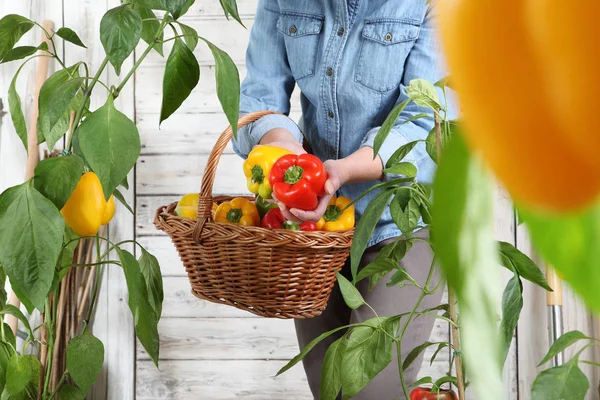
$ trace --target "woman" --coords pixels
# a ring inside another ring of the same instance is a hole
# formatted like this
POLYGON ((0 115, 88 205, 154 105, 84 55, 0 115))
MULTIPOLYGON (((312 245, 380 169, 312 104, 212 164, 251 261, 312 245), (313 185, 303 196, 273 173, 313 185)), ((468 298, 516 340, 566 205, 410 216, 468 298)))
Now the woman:
MULTIPOLYGON (((280 207, 289 219, 315 221, 321 217, 331 196, 336 194, 355 198, 376 183, 389 178, 382 173, 383 166, 396 149, 406 143, 426 137, 433 126, 432 119, 420 119, 400 126, 400 122, 427 110, 412 104, 405 109, 374 160, 373 153, 374 138, 391 109, 407 98, 406 87, 412 79, 422 78, 435 82, 445 76, 433 22, 433 8, 424 0, 260 0, 247 53, 247 76, 242 85, 241 98, 241 114, 263 110, 275 110, 285 115, 268 115, 241 129, 234 144, 235 152, 245 158, 255 145, 276 145, 300 153, 307 149, 324 161, 329 177, 325 194, 315 211, 308 212, 280 207), (290 97, 296 84, 301 92, 302 117, 298 127, 289 117, 290 97)), ((364 307, 354 310, 347 308, 336 286, 324 313, 316 318, 295 321, 300 348, 322 333, 343 325, 373 318, 372 312, 364 307)), ((366 300, 382 317, 410 311, 420 291, 412 287, 388 288, 389 276, 369 291, 366 279, 358 287, 366 300)), ((395 360, 354 399, 379 400, 403 398, 395 360)), ((368 244, 361 267, 373 261, 381 247, 401 235, 387 208, 368 244)), ((417 241, 400 263, 423 285, 432 260, 431 250, 426 242, 417 241)), ((314 399, 319 397, 321 366, 327 347, 340 336, 333 335, 311 351, 303 361, 314 399)), ((402 347, 403 356, 429 338, 433 325, 432 318, 419 318, 409 326, 402 347)), ((420 169, 416 179, 431 182, 435 167, 421 142, 406 158, 420 169)), ((422 358, 418 358, 406 372, 407 382, 415 381, 422 358)), ((375 192, 356 202, 356 212, 359 219, 375 192)), ((426 297, 423 308, 439 305, 441 294, 426 297)), ((349 275, 348 265, 342 273, 349 275)))

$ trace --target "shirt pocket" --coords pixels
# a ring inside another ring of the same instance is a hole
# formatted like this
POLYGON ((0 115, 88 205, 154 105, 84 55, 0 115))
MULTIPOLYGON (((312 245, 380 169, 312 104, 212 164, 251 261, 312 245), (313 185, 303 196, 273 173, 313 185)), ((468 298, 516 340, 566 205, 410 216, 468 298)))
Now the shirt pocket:
POLYGON ((292 12, 281 12, 277 24, 278 31, 283 34, 288 60, 293 76, 297 80, 314 75, 319 44, 319 38, 323 24, 324 16, 320 15, 292 12))
POLYGON ((366 21, 362 33, 362 40, 359 57, 355 73, 355 80, 365 86, 377 91, 384 92, 397 88, 401 82, 404 70, 404 65, 407 57, 419 34, 420 24, 408 20, 387 20, 383 21, 366 21))

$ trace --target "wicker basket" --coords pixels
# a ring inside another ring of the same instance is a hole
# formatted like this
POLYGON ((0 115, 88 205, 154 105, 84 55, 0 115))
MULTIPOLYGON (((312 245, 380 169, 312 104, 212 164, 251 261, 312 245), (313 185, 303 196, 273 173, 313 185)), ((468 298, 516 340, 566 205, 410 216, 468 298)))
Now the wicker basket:
MULTIPOLYGON (((260 316, 280 318, 308 318, 320 315, 325 308, 336 279, 335 273, 341 270, 350 252, 354 229, 342 232, 310 232, 266 229, 259 227, 244 227, 232 224, 214 223, 211 218, 212 203, 231 200, 228 196, 212 197, 212 189, 219 158, 234 133, 229 126, 221 135, 213 149, 208 160, 201 186, 198 209, 198 220, 184 218, 173 215, 177 202, 158 208, 154 222, 157 228, 170 236, 183 262, 195 296, 213 302, 232 306, 260 316)), ((272 112, 263 111, 242 116, 239 121, 240 128, 272 112)))

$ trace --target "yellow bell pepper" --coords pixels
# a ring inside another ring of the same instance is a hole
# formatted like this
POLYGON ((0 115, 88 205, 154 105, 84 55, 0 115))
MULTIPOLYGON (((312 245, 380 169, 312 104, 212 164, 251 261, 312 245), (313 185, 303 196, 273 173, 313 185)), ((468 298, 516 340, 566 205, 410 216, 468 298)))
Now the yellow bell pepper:
POLYGON ((317 229, 331 232, 336 231, 345 231, 353 228, 355 223, 355 213, 354 204, 347 208, 345 207, 352 202, 351 200, 343 196, 338 197, 332 197, 326 210, 322 218, 317 223, 317 229))
POLYGON ((94 172, 86 172, 80 179, 76 187, 61 210, 61 214, 63 215, 66 225, 70 227, 74 232, 80 236, 92 236, 96 234, 102 224, 107 203, 105 200, 102 186, 98 177, 94 172))
POLYGON ((175 214, 182 217, 192 219, 197 219, 199 193, 191 193, 183 196, 179 201, 175 210, 175 214))
POLYGON ((101 224, 104 225, 108 224, 112 219, 115 213, 115 208, 114 195, 111 195, 111 196, 106 204, 106 206, 102 217, 101 224))
POLYGON ((266 145, 268 146, 260 146, 251 151, 248 156, 243 165, 244 173, 247 179, 247 187, 250 192, 257 194, 264 199, 271 199, 272 189, 268 179, 271 168, 280 157, 287 154, 294 154, 290 151, 279 147, 266 145))
POLYGON ((254 203, 244 198, 235 198, 230 201, 221 204, 216 208, 214 219, 216 223, 229 223, 244 226, 256 226, 260 225, 260 218, 258 210, 254 203))

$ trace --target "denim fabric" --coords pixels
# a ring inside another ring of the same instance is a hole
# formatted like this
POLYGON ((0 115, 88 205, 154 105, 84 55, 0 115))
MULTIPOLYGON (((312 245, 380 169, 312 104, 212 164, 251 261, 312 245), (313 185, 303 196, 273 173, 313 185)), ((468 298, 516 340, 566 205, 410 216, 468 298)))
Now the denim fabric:
MULTIPOLYGON (((242 84, 240 114, 263 110, 276 110, 284 115, 269 115, 241 129, 233 144, 235 152, 245 158, 268 130, 279 127, 289 130, 298 141, 306 141, 314 154, 322 160, 344 158, 364 146, 373 146, 375 137, 387 115, 395 105, 407 99, 406 88, 412 79, 421 78, 435 82, 447 75, 434 25, 434 8, 423 0, 259 0, 246 57, 247 75, 242 84), (290 97, 297 84, 301 94, 302 117, 299 122, 289 119, 290 97)), ((405 120, 419 113, 430 113, 427 109, 411 104, 403 112, 379 152, 384 165, 397 148, 411 141, 425 139, 433 126, 433 119, 429 118, 401 124, 405 120)), ((426 152, 424 143, 419 143, 405 159, 418 167, 417 181, 431 183, 436 166, 426 152)), ((373 245, 391 237, 399 236, 399 230, 393 222, 387 207, 368 245, 373 245)), ((355 198, 378 181, 344 185, 337 194, 355 198)), ((369 202, 378 192, 374 191, 356 203, 357 218, 361 216, 369 202)), ((451 94, 447 101, 451 109, 455 109, 451 94)))

